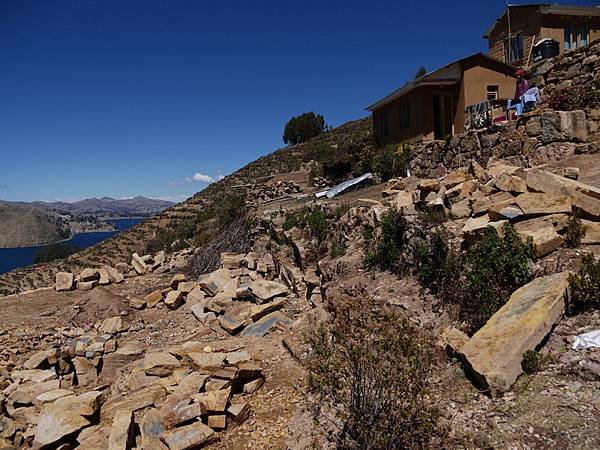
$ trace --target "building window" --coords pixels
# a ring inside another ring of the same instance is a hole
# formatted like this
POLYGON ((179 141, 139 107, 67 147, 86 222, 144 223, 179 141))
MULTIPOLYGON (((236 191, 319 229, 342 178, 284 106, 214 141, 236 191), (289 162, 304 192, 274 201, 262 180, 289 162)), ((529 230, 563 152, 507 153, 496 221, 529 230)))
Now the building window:
POLYGON ((567 50, 575 49, 584 45, 587 45, 589 41, 589 28, 588 24, 580 24, 567 22, 564 26, 564 49, 567 50))
POLYGON ((400 130, 404 130, 410 128, 410 102, 404 102, 399 105, 399 120, 400 130))
POLYGON ((519 33, 509 39, 505 39, 504 44, 504 50, 505 62, 510 63, 523 59, 523 37, 522 33, 519 33))
POLYGON ((382 137, 386 137, 389 136, 389 113, 390 112, 386 111, 381 114, 381 122, 382 120, 381 127, 381 133, 382 137))
POLYGON ((499 90, 499 86, 497 85, 488 85, 487 88, 486 92, 486 96, 487 100, 496 100, 500 97, 498 96, 499 90))

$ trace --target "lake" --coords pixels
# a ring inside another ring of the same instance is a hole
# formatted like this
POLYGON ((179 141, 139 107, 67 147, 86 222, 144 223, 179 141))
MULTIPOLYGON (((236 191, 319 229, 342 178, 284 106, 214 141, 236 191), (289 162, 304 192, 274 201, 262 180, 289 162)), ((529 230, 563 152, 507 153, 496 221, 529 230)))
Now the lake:
MULTIPOLYGON (((144 220, 140 218, 123 218, 119 219, 107 220, 114 225, 117 231, 103 232, 92 232, 75 234, 72 239, 64 242, 67 244, 77 246, 83 249, 89 247, 130 228, 144 220)), ((18 268, 27 266, 33 264, 33 257, 43 246, 37 246, 33 247, 11 248, 0 248, 0 273, 4 273, 18 268)))

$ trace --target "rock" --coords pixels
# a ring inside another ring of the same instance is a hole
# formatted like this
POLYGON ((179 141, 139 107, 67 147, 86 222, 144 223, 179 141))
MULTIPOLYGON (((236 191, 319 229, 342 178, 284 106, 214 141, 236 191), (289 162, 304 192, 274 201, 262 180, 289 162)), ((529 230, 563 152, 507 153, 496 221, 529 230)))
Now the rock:
POLYGON ((521 237, 532 239, 535 250, 536 257, 541 257, 553 251, 564 243, 565 240, 563 236, 559 235, 552 226, 548 226, 542 228, 520 232, 518 232, 521 237))
POLYGON ((110 318, 105 319, 99 329, 100 333, 112 334, 119 333, 122 329, 122 320, 120 316, 115 316, 110 318))
POLYGON ((225 313, 225 314, 217 316, 217 319, 220 325, 224 330, 233 335, 237 333, 244 328, 246 322, 244 319, 225 313))
POLYGON ((201 422, 194 422, 194 423, 165 432, 161 435, 161 439, 165 442, 170 450, 189 450, 197 448, 214 440, 215 438, 215 432, 209 427, 201 422))
POLYGON ((142 442, 142 448, 156 450, 168 450, 168 447, 160 440, 160 436, 165 432, 165 428, 159 416, 158 410, 152 408, 147 410, 146 410, 140 420, 139 426, 142 442))
POLYGON ((194 400, 203 405, 203 410, 211 413, 221 413, 225 412, 227 408, 227 404, 231 395, 231 389, 225 389, 221 390, 201 393, 194 396, 194 400))
POLYGON ((79 275, 78 277, 78 281, 85 282, 93 281, 95 280, 99 280, 100 278, 100 274, 98 270, 96 269, 89 268, 85 268, 79 275))
POLYGON ((251 283, 249 288, 252 293, 261 303, 270 300, 275 297, 287 294, 287 287, 279 283, 273 281, 269 281, 264 279, 257 279, 251 283))
POLYGON ((429 192, 433 191, 437 192, 440 189, 441 185, 440 181, 437 179, 422 179, 419 183, 418 187, 420 191, 429 192))
POLYGON ((249 406, 247 402, 231 404, 227 410, 228 415, 231 417, 239 424, 246 420, 249 414, 249 406))
POLYGON ((123 275, 116 269, 112 267, 107 265, 103 265, 100 270, 104 270, 107 273, 109 278, 112 283, 117 284, 121 283, 125 280, 124 279, 123 275))
POLYGON ((204 413, 203 406, 199 403, 190 403, 190 397, 185 395, 183 396, 175 396, 175 398, 168 398, 166 402, 160 407, 159 411, 161 422, 165 428, 170 429, 182 423, 195 419, 204 413))
POLYGON ((487 170, 484 169, 477 161, 473 159, 470 163, 468 169, 469 174, 474 177, 482 183, 486 183, 492 179, 492 177, 487 170))
POLYGON ((128 450, 134 446, 134 432, 133 411, 125 409, 117 411, 113 419, 108 444, 108 450, 128 450))
POLYGON ((241 336, 263 337, 276 327, 285 327, 291 325, 292 321, 286 316, 278 312, 274 312, 265 316, 257 322, 254 323, 248 326, 242 331, 241 336))
POLYGON ((523 212, 518 206, 514 205, 507 206, 494 206, 488 211, 488 215, 492 221, 500 221, 504 220, 515 221, 523 216, 523 212))
POLYGON ((98 281, 96 280, 92 280, 94 281, 89 281, 85 282, 79 281, 76 284, 77 291, 78 290, 89 291, 98 286, 98 281))
POLYGON ((262 387, 264 384, 264 377, 263 379, 262 377, 244 384, 243 387, 243 392, 246 394, 252 394, 262 387))
POLYGON ((184 282, 179 282, 177 290, 183 293, 183 294, 187 294, 191 292, 192 290, 198 286, 196 282, 194 281, 188 281, 184 282))
POLYGON ((466 221, 461 231, 461 234, 464 240, 470 245, 479 240, 483 237, 485 229, 490 226, 497 230, 501 230, 504 224, 508 223, 508 221, 504 220, 494 222, 490 220, 489 216, 486 215, 475 218, 471 218, 466 221))
POLYGON ((519 195, 515 198, 515 203, 520 207, 524 214, 528 216, 543 215, 561 213, 566 213, 570 214, 572 212, 571 201, 569 197, 565 196, 551 194, 527 192, 519 195))
POLYGON ((111 282, 108 272, 102 268, 98 269, 99 277, 100 275, 98 282, 101 286, 109 285, 111 282))
POLYGON ((156 306, 162 299, 163 295, 162 290, 158 289, 160 290, 156 290, 149 294, 145 296, 145 301, 148 308, 152 308, 156 306))
POLYGON ((470 217, 471 214, 470 201, 468 198, 465 199, 451 205, 451 213, 454 218, 463 218, 470 217))
POLYGON ((23 364, 24 369, 40 369, 48 364, 48 358, 49 354, 53 354, 55 360, 58 349, 54 349, 53 351, 46 351, 38 352, 33 355, 27 360, 23 364))
POLYGON ((582 220, 582 224, 584 228, 584 235, 581 241, 582 244, 600 244, 600 223, 586 220, 582 220))
POLYGON ((174 275, 171 279, 170 284, 172 290, 178 290, 179 283, 187 281, 187 279, 185 275, 181 273, 179 273, 174 275))
POLYGON ((101 392, 93 390, 74 396, 64 396, 58 399, 54 403, 55 405, 68 410, 81 416, 90 417, 88 416, 93 416, 99 411, 104 399, 101 392))
POLYGON ((533 191, 560 196, 570 197, 572 206, 580 210, 589 217, 595 219, 600 217, 600 189, 541 170, 537 169, 521 169, 514 174, 524 179, 529 189, 533 191))
POLYGON ((35 450, 39 450, 52 447, 56 443, 90 425, 89 421, 77 414, 69 410, 53 404, 48 404, 44 406, 37 426, 36 433, 32 448, 35 450))
POLYGON ((502 173, 495 178, 495 184, 496 188, 502 191, 509 192, 518 193, 522 193, 527 192, 527 186, 525 182, 520 178, 516 176, 510 175, 506 173, 502 173))
POLYGON ((142 298, 136 296, 131 298, 130 297, 129 304, 130 306, 135 309, 141 310, 145 308, 146 306, 146 301, 142 298))
POLYGON ((154 375, 162 377, 170 375, 173 371, 181 366, 180 362, 173 356, 169 353, 165 352, 149 352, 151 353, 146 353, 143 364, 143 369, 147 375, 154 375))
POLYGON ((471 175, 468 173, 466 168, 462 168, 453 171, 447 174, 442 181, 442 184, 448 189, 449 189, 470 179, 471 179, 471 175))
POLYGON ((278 310, 282 308, 285 304, 286 300, 282 298, 276 298, 272 302, 260 305, 257 305, 250 308, 249 313, 250 318, 255 322, 259 320, 266 315, 278 310))
POLYGON ((441 346, 445 348, 448 353, 453 354, 460 353, 462 349, 466 344, 468 342, 469 338, 465 333, 453 327, 447 329, 441 338, 440 341, 441 346))
POLYGON ((154 264, 157 265, 161 265, 165 263, 166 258, 166 254, 164 250, 161 250, 155 255, 154 260, 154 264))
POLYGON ((563 177, 574 180, 578 180, 579 176, 580 169, 577 167, 565 167, 561 169, 560 175, 563 177))
POLYGON ((131 264, 133 268, 138 275, 142 275, 148 273, 148 267, 147 265, 141 257, 136 253, 135 252, 132 256, 131 264))
POLYGON ((206 295, 203 289, 199 286, 196 286, 187 294, 186 299, 186 305, 188 305, 192 306, 196 304, 202 303, 205 299, 206 295))
POLYGON ((183 303, 183 293, 179 291, 170 291, 167 295, 164 301, 165 305, 170 309, 176 309, 180 307, 183 303))
POLYGON ((55 290, 59 292, 72 290, 74 287, 74 274, 67 272, 57 272, 55 279, 55 290))
POLYGON ((536 279, 514 292, 507 303, 495 313, 481 329, 463 346, 462 354, 466 361, 469 370, 473 372, 478 381, 495 396, 507 391, 522 372, 521 363, 526 350, 534 350, 539 343, 543 341, 554 325, 562 316, 565 304, 564 297, 568 284, 568 271, 536 279))
POLYGON ((240 254, 230 253, 225 252, 221 254, 221 264, 223 268, 230 269, 236 269, 241 267, 245 261, 245 255, 240 254))
POLYGON ((403 190, 398 193, 394 201, 394 204, 398 210, 407 207, 412 206, 414 202, 413 198, 413 194, 412 192, 403 190))
POLYGON ((41 406, 47 403, 54 403, 57 399, 69 396, 73 396, 74 392, 70 390, 66 389, 59 388, 54 390, 49 391, 39 394, 35 399, 36 405, 41 406))
POLYGON ((56 371, 52 369, 44 370, 36 369, 34 370, 14 370, 10 373, 10 377, 15 381, 20 381, 22 382, 31 381, 35 383, 40 383, 45 381, 57 379, 56 371))
POLYGON ((574 140, 578 142, 586 142, 588 137, 586 116, 584 111, 580 110, 576 110, 574 111, 558 111, 560 119, 560 128, 562 132, 568 140, 574 140))
POLYGON ((226 415, 212 415, 208 417, 207 423, 209 427, 215 430, 221 430, 226 428, 226 415))

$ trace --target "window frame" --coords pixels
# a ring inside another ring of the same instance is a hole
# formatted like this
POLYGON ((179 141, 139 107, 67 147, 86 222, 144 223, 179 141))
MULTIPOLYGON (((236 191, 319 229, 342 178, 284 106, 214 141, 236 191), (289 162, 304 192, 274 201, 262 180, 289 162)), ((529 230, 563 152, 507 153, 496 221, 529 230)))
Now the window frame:
POLYGON ((398 104, 399 122, 399 131, 403 131, 411 128, 410 101, 405 101, 398 104))

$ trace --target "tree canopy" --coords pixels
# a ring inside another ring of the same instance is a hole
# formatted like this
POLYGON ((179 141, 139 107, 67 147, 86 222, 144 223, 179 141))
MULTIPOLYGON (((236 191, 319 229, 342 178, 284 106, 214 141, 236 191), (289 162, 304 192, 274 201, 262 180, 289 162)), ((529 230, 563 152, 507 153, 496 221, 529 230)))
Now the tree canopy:
POLYGON ((311 111, 302 114, 298 116, 293 117, 286 123, 283 136, 284 143, 293 145, 304 142, 326 131, 327 126, 323 115, 317 114, 311 111))
POLYGON ((415 75, 415 79, 417 79, 423 76, 427 73, 427 71, 425 67, 421 66, 415 75))

